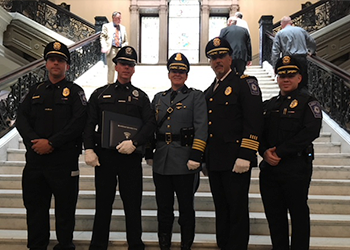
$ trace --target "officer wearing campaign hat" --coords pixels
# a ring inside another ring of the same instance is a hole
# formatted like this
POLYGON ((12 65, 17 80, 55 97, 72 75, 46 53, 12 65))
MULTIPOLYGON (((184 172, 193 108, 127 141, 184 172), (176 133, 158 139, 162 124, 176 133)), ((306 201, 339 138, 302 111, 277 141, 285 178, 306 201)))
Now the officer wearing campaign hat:
POLYGON ((95 90, 92 94, 89 100, 88 115, 88 121, 85 130, 84 144, 85 148, 85 163, 93 167, 100 166, 96 168, 95 175, 96 201, 96 209, 90 249, 107 249, 109 241, 110 225, 112 207, 115 197, 115 192, 118 179, 120 193, 124 205, 127 240, 130 249, 141 250, 145 248, 142 238, 141 201, 142 201, 142 168, 141 164, 142 156, 142 148, 146 143, 151 138, 156 127, 156 123, 154 113, 151 108, 150 101, 146 93, 140 89, 131 84, 131 80, 134 73, 137 60, 137 54, 134 48, 130 46, 123 46, 112 60, 115 64, 115 69, 118 73, 116 82, 110 83, 95 90), (135 135, 130 138, 126 135, 118 145, 111 145, 109 140, 105 143, 101 143, 102 132, 107 133, 107 138, 111 137, 108 134, 112 132, 105 127, 103 129, 103 124, 109 124, 109 121, 104 119, 105 111, 116 113, 115 116, 120 115, 131 122, 127 124, 133 124, 135 119, 142 122, 142 126, 135 135))
POLYGON ((48 43, 44 50, 44 59, 46 60, 50 57, 58 57, 63 58, 69 65, 70 63, 70 54, 68 49, 66 45, 62 43, 57 41, 53 41, 53 42, 48 43))
POLYGON ((156 113, 157 127, 156 142, 145 157, 148 164, 152 165, 150 158, 153 158, 153 179, 155 184, 156 190, 158 229, 158 236, 160 249, 165 250, 169 250, 171 246, 172 231, 174 218, 173 209, 175 192, 180 207, 183 208, 179 212, 179 220, 181 235, 181 250, 190 250, 194 239, 195 229, 194 193, 195 193, 194 187, 198 187, 199 175, 202 158, 205 149, 207 136, 207 122, 206 105, 204 95, 202 91, 186 87, 186 82, 190 66, 188 60, 184 54, 180 53, 175 53, 169 59, 167 63, 168 75, 171 85, 169 89, 156 94, 152 102, 152 106, 156 113), (154 156, 152 150, 155 149, 154 156))
POLYGON ((70 58, 68 48, 61 42, 56 41, 48 43, 44 50, 48 79, 33 86, 20 104, 17 114, 16 127, 23 139, 26 149, 26 164, 23 171, 22 182, 24 204, 27 212, 28 249, 46 249, 50 241, 50 230, 48 226, 50 222, 49 212, 52 194, 55 198, 55 204, 56 232, 58 243, 53 249, 75 249, 73 242, 73 234, 75 222, 75 214, 79 188, 79 169, 78 158, 82 151, 82 133, 86 123, 86 115, 87 103, 84 91, 80 86, 66 79, 66 73, 69 68, 70 58))
POLYGON ((310 222, 309 208, 307 203, 309 186, 312 174, 313 148, 312 142, 319 136, 322 122, 322 110, 319 102, 304 89, 299 87, 302 77, 299 61, 294 56, 284 56, 277 61, 275 69, 280 90, 280 94, 264 102, 263 116, 264 115, 263 131, 260 142, 259 152, 263 159, 260 164, 260 190, 267 220, 269 224, 270 234, 273 249, 309 249, 310 235, 310 222), (291 226, 293 232, 290 243, 288 234, 289 228, 287 217, 288 210, 293 222, 291 226))
POLYGON ((258 148, 262 122, 262 100, 261 93, 256 77, 244 75, 238 76, 231 68, 232 61, 230 44, 224 38, 216 37, 208 42, 206 46, 206 54, 210 61, 210 65, 216 76, 213 82, 205 92, 205 97, 207 102, 208 128, 208 136, 205 159, 216 211, 216 234, 217 244, 220 249, 247 249, 249 237, 249 226, 248 193, 252 167, 258 166, 256 154, 258 148))
POLYGON ((137 62, 137 55, 136 51, 133 47, 129 46, 124 46, 118 51, 117 55, 113 58, 113 61, 116 65, 119 62, 123 64, 127 64, 131 66, 135 66, 137 62))
POLYGON ((226 39, 218 37, 217 37, 215 38, 214 38, 208 42, 205 49, 206 53, 206 56, 209 58, 221 57, 227 54, 230 55, 232 54, 232 49, 229 43, 226 39))

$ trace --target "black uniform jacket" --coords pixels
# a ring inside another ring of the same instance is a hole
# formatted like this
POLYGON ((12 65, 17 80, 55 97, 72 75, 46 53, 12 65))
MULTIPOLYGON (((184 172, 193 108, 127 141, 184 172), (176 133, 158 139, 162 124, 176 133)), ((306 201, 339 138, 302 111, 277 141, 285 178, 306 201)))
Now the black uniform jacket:
POLYGON ((237 158, 249 160, 252 167, 257 165, 257 152, 259 144, 258 140, 261 132, 263 119, 262 112, 262 101, 261 92, 255 77, 244 75, 240 77, 231 72, 219 85, 214 92, 213 89, 216 81, 204 92, 207 100, 209 133, 205 160, 209 170, 216 171, 231 170, 237 158))
POLYGON ((51 159, 53 163, 57 161, 57 163, 69 160, 68 154, 72 152, 79 155, 82 145, 82 134, 86 121, 86 111, 87 101, 83 89, 78 85, 64 79, 54 85, 48 80, 31 88, 19 107, 16 123, 16 127, 22 137, 27 150, 26 157, 27 162, 37 163, 51 159), (53 153, 46 155, 39 155, 32 150, 32 139, 48 139, 54 148, 53 153))
POLYGON ((156 127, 156 124, 154 112, 151 108, 150 101, 146 93, 132 85, 131 83, 121 84, 117 81, 116 83, 106 85, 95 90, 90 97, 88 105, 88 120, 84 134, 84 145, 85 149, 93 149, 97 146, 101 146, 102 118, 102 112, 104 110, 135 117, 142 119, 143 124, 139 132, 132 139, 135 145, 143 145, 149 141, 156 127))
POLYGON ((278 95, 269 100, 264 102, 264 126, 263 133, 261 137, 261 144, 259 150, 261 157, 267 149, 276 147, 276 152, 279 157, 283 159, 297 156, 303 153, 308 146, 312 144, 312 141, 318 137, 320 132, 322 121, 322 114, 321 107, 318 101, 303 90, 298 89, 285 96, 278 95))

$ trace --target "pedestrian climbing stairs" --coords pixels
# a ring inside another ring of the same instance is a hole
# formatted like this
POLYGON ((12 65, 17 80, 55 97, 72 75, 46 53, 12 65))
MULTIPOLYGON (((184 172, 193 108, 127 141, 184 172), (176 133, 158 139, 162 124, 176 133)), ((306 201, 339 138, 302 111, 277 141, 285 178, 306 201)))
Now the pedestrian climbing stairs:
MULTIPOLYGON (((310 190, 309 202, 311 213, 311 250, 350 250, 350 154, 342 153, 340 143, 333 142, 331 134, 324 132, 315 142, 316 157, 314 163, 314 170, 310 190)), ((21 194, 21 175, 25 162, 25 149, 20 138, 17 144, 7 150, 6 159, 0 159, 0 250, 7 250, 26 249, 26 217, 21 194)), ((80 156, 80 189, 76 215, 76 228, 74 240, 78 250, 88 249, 94 217, 94 204, 95 200, 94 183, 94 168, 85 165, 83 156, 80 156)), ((217 250, 215 239, 215 220, 214 207, 207 177, 202 176, 199 188, 195 198, 196 216, 196 237, 192 250, 217 250)), ((259 191, 258 179, 259 169, 253 169, 250 191, 250 209, 251 235, 249 243, 249 249, 264 250, 271 250, 268 226, 265 217, 259 191)), ((143 226, 143 238, 147 250, 159 249, 157 241, 157 229, 156 206, 151 167, 143 163, 144 181, 144 186, 142 210, 143 226)), ((109 250, 127 250, 122 202, 117 191, 112 218, 109 250)), ((248 74, 257 76, 265 99, 277 94, 278 88, 272 77, 259 67, 251 67, 247 70, 248 74)), ((208 76, 198 77, 198 85, 188 84, 189 86, 204 90, 213 80, 210 67, 203 66, 202 70, 208 72, 208 76)), ((174 250, 180 249, 180 240, 179 229, 176 219, 174 223, 173 246, 174 250)), ((154 92, 167 89, 170 85, 169 80, 160 79, 166 83, 154 82, 150 85, 154 92), (159 84, 160 88, 153 88, 159 84)), ((85 88, 98 86, 92 77, 86 77, 86 82, 79 83, 85 88)), ((51 246, 55 245, 54 216, 52 209, 51 214, 51 246)), ((142 74, 153 74, 158 71, 152 67, 143 70, 142 66, 136 66, 136 73, 139 69, 142 74)), ((139 76, 134 76, 133 81, 137 86, 135 79, 143 79, 139 76)), ((192 71, 200 70, 191 66, 192 71)), ((99 76, 94 70, 93 75, 99 76)), ((153 95, 149 94, 152 100, 153 95)))

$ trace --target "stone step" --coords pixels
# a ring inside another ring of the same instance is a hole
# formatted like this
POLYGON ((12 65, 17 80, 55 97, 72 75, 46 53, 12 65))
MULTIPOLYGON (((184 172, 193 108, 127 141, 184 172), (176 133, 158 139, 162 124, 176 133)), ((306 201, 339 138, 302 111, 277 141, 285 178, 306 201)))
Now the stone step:
MULTIPOLYGON (((337 215, 315 214, 311 214, 311 237, 350 237, 350 230, 345 230, 350 227, 350 215, 337 215)), ((0 208, 0 229, 5 230, 26 230, 26 213, 24 208, 0 208)), ((215 212, 207 211, 196 211, 196 233, 213 234, 215 233, 215 212)), ((76 209, 76 221, 75 230, 80 231, 91 231, 92 228, 95 210, 93 209, 76 209)), ((250 212, 250 233, 253 235, 269 235, 268 225, 264 213, 258 213, 250 212)), ((142 210, 142 214, 143 232, 157 232, 157 215, 155 210, 142 210)), ((111 231, 125 231, 124 210, 114 209, 112 213, 111 231)), ((53 209, 50 209, 51 219, 51 231, 54 227, 54 214, 53 209)), ((173 232, 178 233, 180 228, 176 222, 174 226, 173 232)), ((175 210, 175 222, 178 219, 178 214, 175 210)))
POLYGON ((315 153, 315 158, 313 162, 313 164, 318 165, 337 165, 335 166, 348 165, 350 162, 350 154, 348 153, 315 153))
MULTIPOLYGON (((313 179, 320 179, 350 179, 350 166, 315 165, 314 163, 313 170, 313 179)), ((8 161, 4 162, 0 162, 0 174, 21 175, 25 165, 25 161, 8 161)), ((94 168, 87 165, 82 160, 79 164, 80 174, 83 175, 94 175, 94 168)), ((148 166, 144 161, 143 164, 143 176, 152 176, 152 167, 148 166)), ((259 168, 253 168, 252 173, 252 178, 258 178, 260 172, 259 168)), ((261 159, 259 156, 259 162, 261 159)))
POLYGON ((314 141, 314 148, 315 152, 320 153, 340 153, 341 151, 341 143, 323 142, 316 141, 315 143, 314 141))
MULTIPOLYGON (((0 230, 0 250, 11 250, 26 249, 26 242, 27 232, 24 230, 0 230)), ((310 250, 349 250, 350 240, 349 238, 337 238, 315 237, 311 237, 310 242, 310 250)), ((196 234, 192 249, 193 250, 219 250, 216 245, 215 234, 196 234)), ((269 236, 250 235, 248 250, 271 250, 271 242, 269 236)), ((125 232, 111 232, 109 240, 110 240, 108 248, 110 250, 128 250, 125 240, 126 236, 125 232)), ((76 250, 84 250, 88 249, 92 233, 85 231, 74 231, 74 243, 76 247, 76 250)), ((148 233, 146 232, 142 234, 142 238, 146 246, 146 250, 159 250, 157 239, 157 235, 154 233, 148 233)), ((180 250, 180 234, 176 233, 173 233, 172 238, 172 250, 180 250)), ((49 249, 52 249, 53 245, 57 244, 55 231, 50 231, 50 239, 49 249)))
MULTIPOLYGON (((337 214, 350 215, 350 208, 349 204, 350 200, 350 196, 342 196, 310 195, 308 201, 311 214, 337 214)), ((5 208, 23 208, 22 190, 6 190, 2 189, 0 192, 0 207, 5 208)), ((195 196, 195 209, 199 211, 214 211, 214 205, 211 193, 209 192, 197 192, 195 196)), ((77 205, 78 209, 95 209, 95 191, 91 190, 84 190, 79 192, 79 197, 77 205)), ((142 209, 149 210, 156 210, 155 192, 145 191, 144 190, 142 198, 142 209)), ((250 212, 264 212, 260 194, 249 194, 249 208, 250 212)), ((115 201, 113 205, 113 209, 122 209, 123 207, 118 191, 117 190, 115 201)), ((174 208, 178 210, 177 202, 175 202, 174 208)), ((51 206, 54 207, 54 201, 51 206)))
MULTIPOLYGON (((312 195, 350 195, 350 180, 344 180, 312 179, 309 192, 312 195)), ((0 189, 21 189, 21 175, 0 174, 0 189)), ((94 190, 94 176, 90 175, 80 175, 80 190, 94 190)), ((154 191, 154 185, 153 180, 151 176, 144 176, 143 181, 143 191, 154 191)), ((199 188, 198 187, 198 192, 210 192, 209 182, 207 177, 201 177, 199 188)), ((250 193, 259 193, 259 182, 258 178, 251 178, 250 193)))

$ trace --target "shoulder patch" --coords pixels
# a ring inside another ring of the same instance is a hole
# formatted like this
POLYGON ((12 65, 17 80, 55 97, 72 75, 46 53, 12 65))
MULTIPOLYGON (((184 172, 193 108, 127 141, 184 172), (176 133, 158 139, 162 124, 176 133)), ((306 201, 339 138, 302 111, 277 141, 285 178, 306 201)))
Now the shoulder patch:
POLYGON ((320 103, 317 101, 315 100, 308 103, 308 104, 315 118, 322 118, 322 109, 320 103))
POLYGON ((79 91, 78 94, 80 98, 82 105, 85 106, 87 105, 87 101, 84 91, 79 91))
POLYGON ((260 95, 260 91, 257 80, 254 78, 248 78, 250 79, 246 79, 246 81, 250 89, 251 94, 254 95, 260 95))

